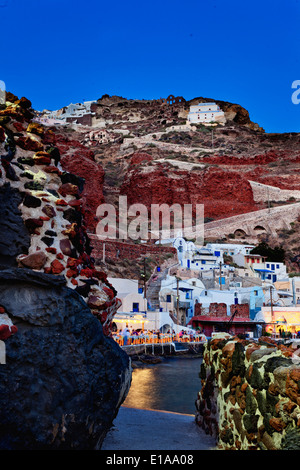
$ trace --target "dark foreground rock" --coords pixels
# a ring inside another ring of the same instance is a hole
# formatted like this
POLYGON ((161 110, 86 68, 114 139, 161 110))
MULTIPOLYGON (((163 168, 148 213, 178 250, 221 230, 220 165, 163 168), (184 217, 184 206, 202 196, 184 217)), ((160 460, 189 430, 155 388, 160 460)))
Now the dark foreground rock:
POLYGON ((112 339, 104 336, 100 322, 91 312, 84 300, 77 292, 65 286, 62 277, 44 274, 25 269, 12 268, 0 271, 0 294, 1 302, 13 323, 17 328, 17 333, 6 339, 6 364, 0 365, 0 449, 100 449, 104 437, 128 392, 131 379, 130 359, 112 339))

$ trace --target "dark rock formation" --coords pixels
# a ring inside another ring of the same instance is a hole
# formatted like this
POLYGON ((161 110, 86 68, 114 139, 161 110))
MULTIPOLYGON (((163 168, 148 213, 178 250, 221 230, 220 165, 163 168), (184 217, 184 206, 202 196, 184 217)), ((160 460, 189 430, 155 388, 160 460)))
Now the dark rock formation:
POLYGON ((6 341, 6 365, 0 367, 0 449, 92 449, 99 448, 121 402, 125 399, 130 383, 129 358, 112 339, 105 337, 100 323, 77 292, 65 286, 64 277, 36 272, 26 269, 13 268, 0 271, 0 292, 1 302, 18 330, 17 334, 9 337, 6 341))
POLYGON ((21 214, 21 212, 18 207, 22 201, 22 197, 19 191, 11 187, 9 183, 7 183, 0 187, 0 218, 1 222, 0 241, 0 259, 2 264, 6 264, 12 266, 16 266, 16 257, 20 254, 27 253, 31 242, 29 233, 24 224, 21 214))

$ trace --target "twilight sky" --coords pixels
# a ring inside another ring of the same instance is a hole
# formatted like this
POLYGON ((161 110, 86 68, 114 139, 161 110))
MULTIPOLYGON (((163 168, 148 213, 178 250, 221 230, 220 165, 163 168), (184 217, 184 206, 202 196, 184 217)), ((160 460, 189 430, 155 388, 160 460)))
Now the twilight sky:
POLYGON ((122 96, 126 98, 151 99, 166 97, 171 94, 184 96, 187 100, 200 96, 228 101, 242 105, 249 111, 251 120, 259 124, 268 132, 300 132, 300 0, 181 0, 153 0, 146 2, 142 0, 80 0, 0 0, 1 38, 1 53, 0 80, 4 80, 7 89, 20 97, 25 96, 31 100, 35 109, 57 109, 72 102, 96 99, 105 94, 122 96), (292 103, 292 82, 299 80, 298 104, 292 103))

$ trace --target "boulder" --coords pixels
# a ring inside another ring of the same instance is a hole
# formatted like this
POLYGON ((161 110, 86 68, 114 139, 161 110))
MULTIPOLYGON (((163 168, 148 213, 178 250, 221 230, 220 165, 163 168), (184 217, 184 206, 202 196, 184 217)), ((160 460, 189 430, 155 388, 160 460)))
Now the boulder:
POLYGON ((40 270, 45 264, 47 260, 47 255, 42 251, 38 251, 36 252, 31 254, 27 256, 26 255, 18 258, 19 263, 21 267, 24 266, 31 269, 40 270))
POLYGON ((65 286, 65 281, 61 276, 47 275, 25 269, 16 268, 0 271, 0 291, 1 303, 9 314, 13 324, 17 323, 17 332, 6 340, 6 365, 0 368, 0 449, 18 450, 59 449, 99 449, 120 405, 127 395, 131 379, 130 359, 113 340, 104 336, 100 322, 93 316, 87 305, 78 293, 65 286))

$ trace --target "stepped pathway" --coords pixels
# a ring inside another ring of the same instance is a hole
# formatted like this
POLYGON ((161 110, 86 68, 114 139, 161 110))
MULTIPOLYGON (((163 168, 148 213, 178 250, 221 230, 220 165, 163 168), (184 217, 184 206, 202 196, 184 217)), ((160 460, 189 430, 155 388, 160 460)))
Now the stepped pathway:
POLYGON ((161 288, 161 281, 166 278, 166 277, 168 273, 168 268, 156 276, 152 276, 148 282, 147 287, 147 298, 148 302, 152 309, 157 309, 158 311, 160 306, 159 297, 159 292, 161 288))
POLYGON ((111 429, 105 437, 101 450, 216 450, 216 443, 214 438, 205 434, 195 422, 195 416, 170 412, 129 408, 121 406, 111 429))

